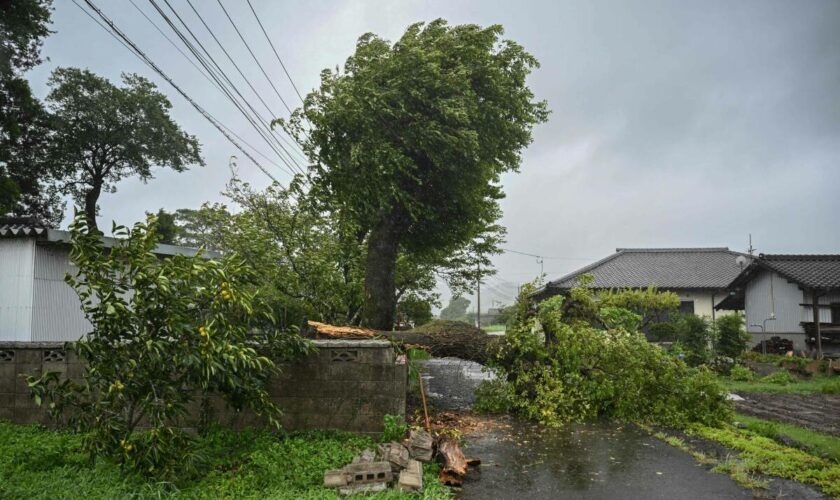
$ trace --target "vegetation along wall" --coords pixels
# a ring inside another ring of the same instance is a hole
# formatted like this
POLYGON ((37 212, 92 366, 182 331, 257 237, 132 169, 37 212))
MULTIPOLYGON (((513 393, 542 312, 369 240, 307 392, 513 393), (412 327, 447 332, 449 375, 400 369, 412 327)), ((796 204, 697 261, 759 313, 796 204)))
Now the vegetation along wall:
MULTIPOLYGON (((293 364, 284 365, 282 374, 273 381, 270 390, 273 399, 284 412, 282 423, 286 430, 321 429, 330 428, 365 433, 381 433, 385 414, 404 415, 407 377, 407 366, 402 359, 397 359, 390 342, 373 340, 316 340, 317 351, 308 357, 293 364)), ((22 424, 33 423, 50 424, 49 418, 44 410, 36 406, 21 375, 45 371, 60 372, 64 377, 81 378, 85 367, 74 354, 65 350, 61 342, 0 342, 0 419, 22 424)), ((236 413, 216 403, 213 417, 220 423, 236 428, 263 424, 255 416, 246 412, 236 413)))

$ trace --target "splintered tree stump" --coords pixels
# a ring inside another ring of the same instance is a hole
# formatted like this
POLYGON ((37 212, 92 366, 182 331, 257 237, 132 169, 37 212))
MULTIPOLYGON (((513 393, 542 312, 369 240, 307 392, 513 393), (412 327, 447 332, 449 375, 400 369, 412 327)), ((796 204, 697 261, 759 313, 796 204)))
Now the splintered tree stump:
POLYGON ((437 439, 437 448, 438 456, 442 466, 439 478, 442 484, 449 486, 458 486, 462 485, 467 472, 468 462, 462 451, 460 446, 456 440, 450 436, 446 435, 440 435, 437 439))

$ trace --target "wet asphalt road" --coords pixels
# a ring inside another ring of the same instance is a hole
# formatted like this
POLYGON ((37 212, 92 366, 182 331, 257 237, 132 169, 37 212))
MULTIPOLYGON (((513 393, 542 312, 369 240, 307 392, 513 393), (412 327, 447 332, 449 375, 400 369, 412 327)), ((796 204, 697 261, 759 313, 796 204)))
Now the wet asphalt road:
MULTIPOLYGON (((676 500, 753 498, 752 492, 739 486, 728 476, 706 470, 688 454, 656 439, 634 427, 611 424, 595 424, 577 425, 561 429, 552 429, 507 418, 500 418, 499 425, 465 436, 465 455, 482 458, 482 465, 470 473, 459 496, 465 499, 671 499, 676 500)), ((452 358, 442 358, 425 361, 422 371, 427 394, 434 407, 445 409, 468 409, 474 401, 473 391, 482 380, 492 377, 478 364, 452 358)))
POLYGON ((465 455, 482 458, 482 465, 469 475, 459 497, 466 499, 723 499, 752 498, 752 492, 741 487, 726 475, 711 472, 699 465, 691 456, 652 437, 635 428, 606 424, 579 425, 563 429, 548 429, 511 420, 497 428, 484 430, 465 438, 465 455))

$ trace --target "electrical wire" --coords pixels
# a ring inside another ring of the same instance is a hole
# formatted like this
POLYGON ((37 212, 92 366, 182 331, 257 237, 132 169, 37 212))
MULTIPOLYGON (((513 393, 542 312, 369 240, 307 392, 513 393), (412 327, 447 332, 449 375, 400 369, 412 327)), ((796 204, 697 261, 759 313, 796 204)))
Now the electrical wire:
POLYGON ((87 6, 97 14, 104 24, 98 20, 76 0, 71 1, 102 28, 165 80, 207 120, 212 124, 238 149, 274 182, 280 182, 269 172, 247 151, 229 135, 221 124, 215 117, 205 110, 183 90, 164 72, 123 32, 115 25, 113 21, 109 18, 90 0, 83 0, 87 6))
POLYGON ((252 4, 251 5, 251 0, 247 0, 247 3, 262 31, 265 37, 272 49, 277 59, 295 91, 302 103, 304 102, 304 98, 302 96, 288 71, 272 41, 263 25, 252 4))

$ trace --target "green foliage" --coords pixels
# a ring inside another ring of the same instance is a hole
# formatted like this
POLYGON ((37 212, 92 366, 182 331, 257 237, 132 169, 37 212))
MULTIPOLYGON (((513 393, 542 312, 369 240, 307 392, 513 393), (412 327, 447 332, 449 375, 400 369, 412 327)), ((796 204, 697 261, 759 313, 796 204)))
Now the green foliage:
POLYGON ((405 438, 408 431, 408 426, 402 415, 384 415, 382 442, 401 441, 405 438))
POLYGON ((644 327, 677 310, 680 303, 679 296, 672 292, 661 292, 652 286, 644 289, 605 290, 598 293, 597 298, 602 308, 611 307, 633 312, 639 316, 639 326, 644 327))
POLYGON ((29 83, 23 74, 41 63, 40 50, 43 41, 50 33, 49 26, 52 8, 51 0, 17 0, 0 2, 0 215, 35 216, 47 223, 57 224, 62 220, 64 206, 61 199, 48 182, 56 167, 45 159, 43 152, 49 137, 48 116, 39 100, 33 95, 29 83))
POLYGON ((761 382, 768 383, 776 385, 784 386, 796 383, 797 379, 791 375, 787 370, 781 370, 770 374, 760 379, 761 382))
POLYGON ((235 256, 218 261, 180 255, 160 260, 153 252, 157 244, 154 216, 145 224, 136 224, 133 229, 115 225, 116 244, 106 252, 100 234, 91 232, 81 216, 73 223, 71 259, 78 272, 66 279, 80 297, 82 310, 93 328, 89 334, 70 346, 86 363, 83 382, 60 381, 57 372, 27 379, 37 404, 47 403, 54 416, 68 418, 84 435, 84 448, 92 456, 107 456, 141 473, 166 475, 191 465, 189 451, 191 438, 180 429, 188 426, 188 405, 199 397, 219 396, 234 409, 250 408, 276 426, 279 410, 270 399, 265 383, 278 371, 274 360, 288 359, 309 349, 297 336, 277 331, 271 311, 254 293, 255 272, 235 256), (138 431, 139 424, 148 430, 138 431))
POLYGON ((798 447, 808 452, 840 463, 840 437, 825 434, 801 427, 782 422, 769 421, 745 415, 737 414, 736 419, 747 427, 753 433, 778 441, 782 438, 786 441, 794 441, 798 447))
POLYGON ((458 296, 453 296, 447 306, 441 310, 440 319, 444 320, 469 322, 469 319, 467 315, 467 309, 470 303, 468 299, 458 296))
POLYGON ((194 164, 203 165, 199 144, 196 138, 182 131, 169 115, 170 102, 149 80, 137 75, 122 75, 124 87, 118 87, 107 80, 88 71, 75 68, 59 68, 54 71, 48 82, 51 90, 46 98, 51 112, 50 127, 53 132, 45 152, 45 161, 62 169, 57 178, 62 192, 73 197, 84 208, 89 227, 96 229, 97 203, 101 192, 116 192, 116 182, 127 176, 134 175, 145 181, 153 178, 153 167, 167 167, 179 172, 194 164))
POLYGON ((711 357, 711 353, 712 333, 710 324, 707 319, 691 314, 684 314, 677 317, 674 321, 676 337, 686 352, 685 361, 691 366, 696 366, 708 362, 711 357))
POLYGON ((818 375, 808 379, 796 379, 794 376, 794 381, 785 385, 781 385, 770 382, 766 382, 761 379, 749 381, 735 381, 728 377, 722 377, 719 379, 727 388, 731 392, 755 392, 774 393, 797 394, 815 394, 833 390, 831 387, 827 388, 825 386, 831 386, 836 383, 836 377, 824 376, 818 375))
POLYGON ((729 376, 732 380, 737 381, 751 381, 755 379, 755 375, 752 370, 745 366, 736 364, 732 368, 729 376))
POLYGON ((449 26, 439 19, 427 24, 414 24, 393 44, 369 32, 358 40, 355 52, 340 70, 323 70, 320 88, 306 97, 304 107, 280 124, 296 137, 312 162, 309 173, 313 196, 357 226, 367 238, 366 295, 365 320, 375 328, 389 329, 393 320, 393 275, 399 251, 436 260, 460 253, 463 258, 487 261, 487 248, 496 251, 500 228, 493 223, 500 218, 501 174, 519 169, 522 150, 532 141, 532 127, 547 120, 546 102, 536 101, 525 80, 538 62, 514 41, 502 40, 502 26, 481 27, 474 25, 449 26))
POLYGON ((780 444, 771 439, 754 433, 748 430, 740 430, 728 426, 717 428, 695 426, 688 432, 719 443, 739 451, 738 458, 744 468, 753 473, 790 479, 817 486, 830 496, 840 498, 840 465, 832 461, 812 455, 805 451, 780 444))
POLYGON ((820 392, 824 394, 840 394, 840 379, 835 378, 827 383, 821 387, 820 392))
POLYGON ((513 385, 498 377, 493 379, 482 381, 475 391, 475 401, 472 409, 479 413, 501 414, 508 413, 513 410, 516 398, 514 391, 513 385))
MULTIPOLYGON (((185 498, 205 499, 228 498, 339 499, 337 491, 322 487, 324 470, 346 466, 361 450, 376 445, 370 437, 336 432, 303 432, 280 436, 262 431, 235 432, 215 429, 196 439, 195 448, 202 457, 197 473, 181 475, 168 482, 145 478, 101 459, 91 464, 82 450, 82 439, 80 435, 0 422, 0 498, 185 498)), ((392 491, 369 495, 375 499, 452 498, 450 490, 437 482, 438 465, 424 464, 424 495, 404 494, 392 491)))
MULTIPOLYGON (((640 315, 609 303, 603 305, 584 286, 572 290, 569 297, 555 296, 540 303, 534 315, 527 306, 519 305, 518 322, 509 329, 492 357, 492 363, 513 386, 513 410, 526 417, 550 425, 600 418, 649 422, 678 426, 693 422, 716 424, 725 420, 731 411, 724 392, 712 373, 703 368, 691 369, 658 347, 649 343, 637 329, 640 315), (593 325, 608 325, 607 330, 593 325)), ((530 291, 527 286, 520 297, 520 304, 528 300, 530 291)))
POLYGON ((398 306, 399 314, 404 320, 397 319, 401 323, 405 323, 412 324, 415 328, 428 323, 433 320, 432 310, 432 306, 429 301, 412 294, 401 299, 398 306))
MULTIPOLYGON (((178 237, 178 228, 175 221, 176 221, 174 214, 167 212, 161 208, 157 213, 155 217, 157 222, 156 229, 161 243, 166 244, 177 244, 176 241, 178 237)), ((148 212, 146 216, 150 215, 148 212)))
POLYGON ((739 312, 718 317, 715 323, 716 333, 716 350, 720 354, 734 358, 738 357, 746 351, 750 338, 744 327, 744 318, 739 312))

